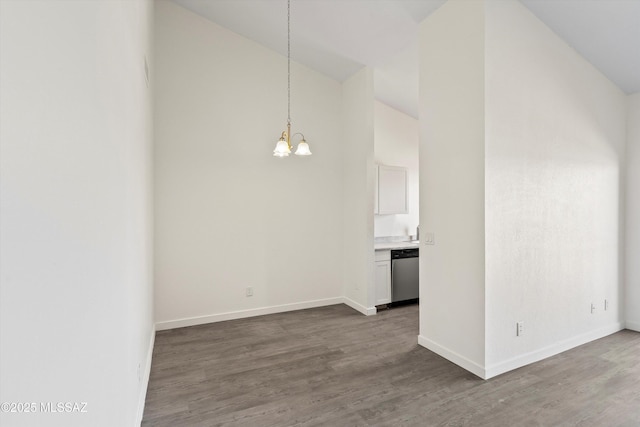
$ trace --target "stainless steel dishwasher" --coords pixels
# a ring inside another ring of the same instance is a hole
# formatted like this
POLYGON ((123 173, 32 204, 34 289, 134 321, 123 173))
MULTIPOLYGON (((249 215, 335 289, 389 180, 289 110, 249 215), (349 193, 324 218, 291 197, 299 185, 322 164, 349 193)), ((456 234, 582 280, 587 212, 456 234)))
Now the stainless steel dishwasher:
POLYGON ((392 303, 403 301, 419 299, 419 248, 406 249, 391 250, 391 287, 392 291, 391 300, 392 303))

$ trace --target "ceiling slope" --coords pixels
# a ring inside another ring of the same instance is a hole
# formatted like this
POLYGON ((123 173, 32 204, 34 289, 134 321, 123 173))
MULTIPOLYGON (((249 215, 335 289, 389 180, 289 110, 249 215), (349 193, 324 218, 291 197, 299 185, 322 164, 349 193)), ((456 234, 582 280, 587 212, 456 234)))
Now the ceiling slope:
MULTIPOLYGON (((291 55, 293 60, 318 71, 338 81, 344 81, 365 65, 375 68, 375 89, 378 99, 412 116, 417 117, 417 87, 418 83, 417 34, 420 23, 446 0, 293 0, 291 6, 291 55)), ((640 92, 640 0, 520 0, 526 7, 626 93, 640 92)), ((230 30, 259 43, 283 55, 287 54, 287 0, 172 0, 176 3, 230 30)))

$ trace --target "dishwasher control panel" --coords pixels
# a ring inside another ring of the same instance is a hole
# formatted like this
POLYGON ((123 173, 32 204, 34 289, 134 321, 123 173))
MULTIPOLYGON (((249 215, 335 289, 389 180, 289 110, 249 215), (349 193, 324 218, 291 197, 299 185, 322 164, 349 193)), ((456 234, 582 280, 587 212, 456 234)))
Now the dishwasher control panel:
POLYGON ((405 249, 391 250, 391 260, 395 259, 410 258, 419 257, 419 249, 417 248, 408 248, 410 249, 405 249))

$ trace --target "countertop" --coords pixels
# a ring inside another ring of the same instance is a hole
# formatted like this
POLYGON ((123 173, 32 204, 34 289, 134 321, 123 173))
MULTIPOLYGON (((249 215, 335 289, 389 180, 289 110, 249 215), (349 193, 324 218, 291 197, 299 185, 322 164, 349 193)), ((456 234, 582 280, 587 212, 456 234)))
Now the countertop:
POLYGON ((419 246, 419 241, 415 240, 414 241, 394 242, 375 243, 374 248, 376 251, 381 250, 393 250, 397 249, 418 248, 419 246))

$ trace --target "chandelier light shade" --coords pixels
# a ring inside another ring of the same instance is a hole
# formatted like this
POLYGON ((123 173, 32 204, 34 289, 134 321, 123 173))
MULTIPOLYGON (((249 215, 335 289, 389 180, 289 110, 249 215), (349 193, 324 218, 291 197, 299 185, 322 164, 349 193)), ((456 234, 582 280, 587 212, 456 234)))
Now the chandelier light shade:
POLYGON ((282 135, 278 141, 274 150, 274 156, 279 157, 288 157, 291 152, 290 144, 287 140, 287 134, 285 130, 282 135))
POLYGON ((291 134, 291 116, 290 112, 291 108, 291 73, 290 24, 290 6, 291 0, 287 0, 287 91, 288 113, 286 130, 284 130, 276 144, 273 154, 276 157, 288 157, 291 153, 292 150, 291 139, 299 135, 300 135, 301 139, 297 146, 296 150, 294 154, 300 156, 308 156, 312 154, 309 146, 302 133, 291 134))
POLYGON ((304 140, 304 136, 303 138, 298 144, 295 154, 301 156, 307 156, 312 154, 309 147, 308 143, 304 140))

